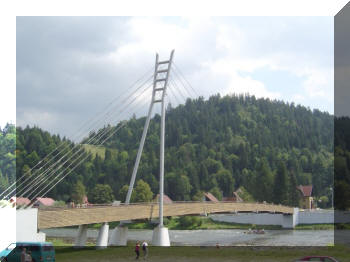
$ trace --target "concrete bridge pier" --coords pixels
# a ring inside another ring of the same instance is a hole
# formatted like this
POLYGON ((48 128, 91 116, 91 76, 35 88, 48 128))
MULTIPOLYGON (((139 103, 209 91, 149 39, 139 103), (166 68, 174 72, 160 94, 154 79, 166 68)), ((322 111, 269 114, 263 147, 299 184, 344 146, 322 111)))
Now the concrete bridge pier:
POLYGON ((81 247, 85 246, 87 238, 87 231, 88 225, 84 224, 86 225, 79 225, 78 232, 76 237, 74 246, 77 247, 81 247))
POLYGON ((108 241, 109 227, 108 223, 103 223, 99 231, 98 238, 97 237, 96 247, 99 248, 106 248, 108 244, 108 241))
POLYGON ((108 245, 111 246, 126 246, 127 244, 127 238, 128 230, 128 226, 122 223, 116 227, 112 232, 108 245))
POLYGON ((294 208, 293 213, 294 214, 283 214, 282 217, 282 228, 288 228, 292 229, 293 228, 297 225, 298 225, 299 221, 298 222, 299 214, 299 208, 294 208))
POLYGON ((170 246, 170 242, 168 228, 167 228, 162 225, 158 225, 153 231, 152 241, 152 245, 157 246, 170 246))

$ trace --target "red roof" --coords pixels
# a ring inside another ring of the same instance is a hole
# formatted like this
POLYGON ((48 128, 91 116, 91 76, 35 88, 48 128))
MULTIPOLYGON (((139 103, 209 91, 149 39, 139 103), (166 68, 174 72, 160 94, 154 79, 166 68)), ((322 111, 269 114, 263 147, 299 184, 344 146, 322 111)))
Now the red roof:
POLYGON ((243 201, 240 196, 239 196, 237 192, 233 192, 233 196, 231 197, 224 197, 223 196, 222 201, 233 202, 243 202, 243 201))
MULTIPOLYGON (((165 193, 163 196, 163 203, 166 204, 171 204, 173 202, 165 193)), ((159 202, 159 194, 157 194, 155 199, 154 200, 154 201, 159 202)))
POLYGON ((297 187, 302 193, 304 197, 310 197, 312 193, 312 185, 304 186, 301 185, 297 187))
POLYGON ((42 198, 38 197, 36 200, 37 204, 41 204, 47 206, 52 206, 54 204, 55 200, 51 198, 42 198))
POLYGON ((18 205, 28 205, 30 204, 30 200, 28 198, 20 197, 12 197, 10 200, 11 203, 15 202, 17 206, 18 205))
POLYGON ((207 193, 204 193, 204 196, 210 201, 215 202, 219 202, 219 201, 214 195, 209 192, 205 192, 207 193))

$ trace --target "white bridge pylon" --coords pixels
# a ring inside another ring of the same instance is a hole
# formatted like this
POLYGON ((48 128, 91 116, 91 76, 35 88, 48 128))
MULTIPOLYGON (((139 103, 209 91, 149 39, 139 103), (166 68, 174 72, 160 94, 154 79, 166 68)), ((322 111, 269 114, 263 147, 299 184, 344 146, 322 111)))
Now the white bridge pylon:
MULTIPOLYGON (((153 82, 153 87, 152 98, 147 117, 145 123, 136 159, 127 194, 125 204, 129 204, 131 197, 137 173, 149 125, 153 108, 156 103, 161 103, 161 119, 160 142, 160 155, 159 190, 159 225, 154 229, 153 233, 152 244, 158 246, 170 246, 170 242, 168 230, 163 223, 164 176, 164 155, 165 133, 165 99, 168 83, 170 73, 174 55, 174 50, 172 50, 169 60, 159 61, 159 55, 156 53, 156 58, 153 82)), ((123 245, 127 243, 125 238, 127 234, 125 231, 127 230, 126 225, 121 225, 113 231, 110 245, 123 245)))

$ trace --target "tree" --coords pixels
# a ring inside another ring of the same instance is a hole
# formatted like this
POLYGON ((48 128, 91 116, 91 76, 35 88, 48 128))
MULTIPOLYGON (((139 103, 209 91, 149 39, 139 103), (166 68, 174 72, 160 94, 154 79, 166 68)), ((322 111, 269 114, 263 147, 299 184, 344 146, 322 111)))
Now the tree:
MULTIPOLYGON (((128 185, 124 185, 119 191, 118 197, 120 201, 125 202, 129 187, 128 185)), ((130 202, 134 202, 135 196, 135 190, 133 190, 130 200, 130 202)))
POLYGON ((153 193, 149 185, 141 179, 137 182, 137 184, 135 190, 135 202, 150 202, 153 198, 153 193))
POLYGON ((265 158, 263 158, 257 171, 257 175, 255 189, 255 193, 256 197, 255 198, 259 201, 267 201, 267 202, 271 201, 272 191, 271 193, 272 179, 272 174, 265 158))
POLYGON ((90 193, 89 196, 89 200, 91 203, 98 204, 104 204, 113 202, 114 198, 113 192, 110 186, 108 185, 101 184, 97 184, 94 188, 90 193))
POLYGON ((318 206, 321 208, 326 208, 328 206, 329 202, 329 200, 327 196, 321 196, 318 201, 318 206))
POLYGON ((277 173, 276 173, 274 182, 273 193, 273 202, 277 204, 281 204, 286 205, 288 204, 288 183, 287 170, 284 162, 280 161, 278 165, 277 173))
POLYGON ((213 194, 220 202, 222 199, 222 191, 217 187, 215 187, 213 188, 209 191, 212 195, 213 194))
POLYGON ((193 201, 203 201, 204 193, 201 191, 197 191, 196 193, 192 198, 193 201))
POLYGON ((235 182, 231 174, 228 170, 224 169, 220 169, 218 173, 216 175, 216 179, 220 188, 223 192, 223 195, 228 196, 232 196, 233 191, 235 182))
POLYGON ((293 171, 290 173, 290 177, 289 190, 288 188, 289 194, 289 200, 288 204, 295 207, 299 206, 299 201, 300 195, 298 191, 297 186, 296 178, 293 171))
POLYGON ((165 178, 166 192, 169 196, 171 199, 179 201, 185 200, 189 200, 190 198, 189 193, 190 195, 191 189, 191 185, 189 180, 187 176, 185 175, 180 175, 173 173, 168 173, 165 178))
POLYGON ((81 181, 78 181, 73 188, 72 195, 71 193, 71 198, 73 202, 79 204, 83 204, 84 196, 85 198, 86 194, 85 187, 81 181))

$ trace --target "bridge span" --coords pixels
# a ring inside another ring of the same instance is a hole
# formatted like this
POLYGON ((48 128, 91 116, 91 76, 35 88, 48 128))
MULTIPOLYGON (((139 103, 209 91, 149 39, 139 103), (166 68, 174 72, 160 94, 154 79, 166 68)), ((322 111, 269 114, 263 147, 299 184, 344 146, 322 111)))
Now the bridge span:
MULTIPOLYGON (((109 205, 95 206, 90 206, 82 208, 59 208, 39 209, 38 216, 38 229, 45 229, 49 228, 73 226, 100 223, 128 220, 149 219, 158 218, 159 214, 159 207, 158 203, 141 203, 139 204, 134 204, 114 206, 109 205)), ((172 216, 195 215, 215 213, 230 213, 249 212, 280 213, 286 215, 293 215, 294 208, 278 205, 258 203, 214 202, 174 202, 170 204, 164 204, 164 216, 172 216)))

